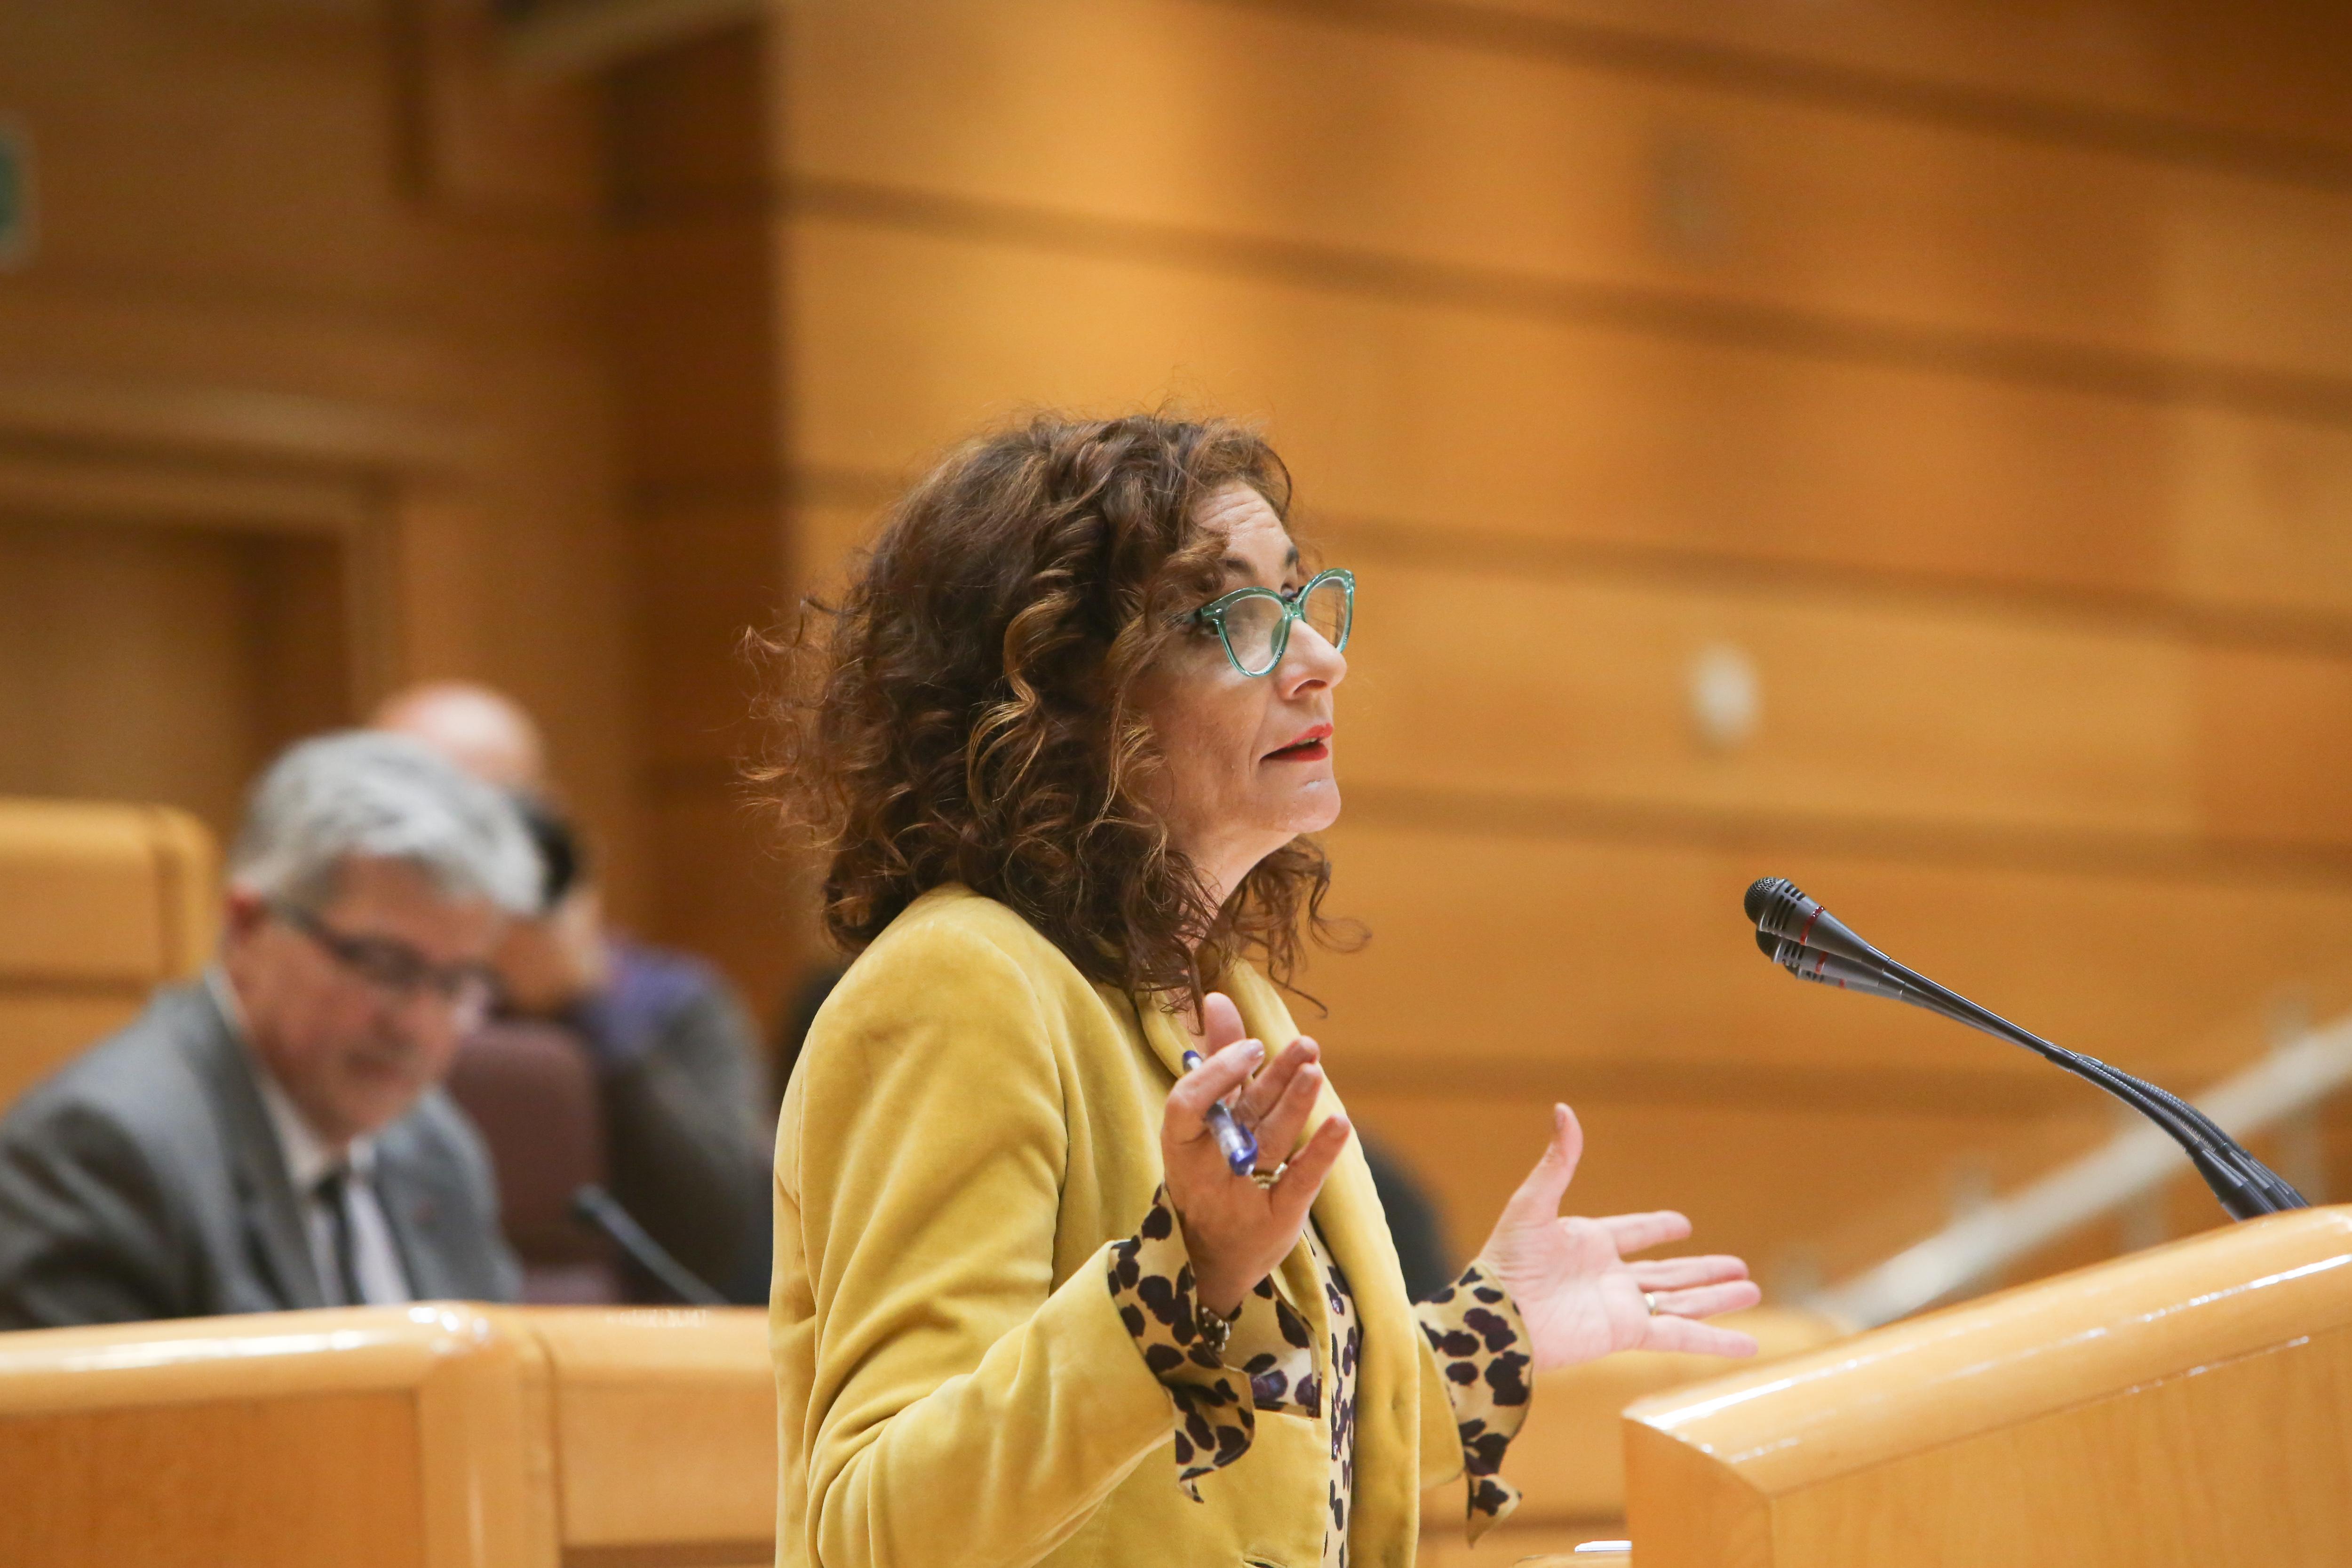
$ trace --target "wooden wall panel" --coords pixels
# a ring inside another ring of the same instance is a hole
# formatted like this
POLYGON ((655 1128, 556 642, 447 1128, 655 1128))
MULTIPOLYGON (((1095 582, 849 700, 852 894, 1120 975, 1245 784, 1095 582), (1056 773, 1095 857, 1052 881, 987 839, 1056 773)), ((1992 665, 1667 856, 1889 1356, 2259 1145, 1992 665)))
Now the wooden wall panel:
MULTIPOLYGON (((578 89, 508 84, 503 106, 482 100, 481 59, 401 47, 397 19, 369 8, 95 3, 67 7, 9 7, 0 17, 0 99, 26 130, 40 163, 40 244, 26 266, 0 279, 0 377, 11 389, 0 439, 64 445, 94 468, 195 459, 226 479, 332 486, 382 523, 368 602, 347 605, 352 665, 327 710, 334 655, 308 653, 301 700, 264 692, 254 721, 275 734, 351 719, 389 683, 432 675, 479 678, 509 689, 541 718, 562 782, 598 838, 612 894, 626 910, 638 902, 631 618, 615 507, 596 142, 578 89), (467 78, 456 98, 419 78, 453 68, 467 78), (430 140, 431 169, 418 164, 412 130, 430 140)), ((196 750, 168 781, 118 771, 75 786, 198 805, 217 826, 243 785, 196 750)), ((318 647, 316 620, 284 626, 282 647, 318 647)), ((129 601, 112 612, 133 641, 129 601)), ((217 655, 188 644, 192 668, 217 655)), ((205 516, 208 527, 268 521, 205 516)))
POLYGON ((784 590, 781 507, 770 500, 721 495, 656 495, 641 501, 640 591, 661 613, 646 616, 645 640, 649 699, 646 721, 648 779, 676 789, 692 774, 698 784, 728 787, 747 742, 745 721, 757 694, 758 672, 741 645, 742 633, 772 617, 784 590))
MULTIPOLYGON (((1310 964, 1335 1079, 1367 1129, 1406 1152, 1441 1189, 1465 1251, 1531 1158, 1549 1099, 1575 1100, 1593 1137, 1579 1207, 1689 1206, 1703 1236, 1786 1276, 1858 1267, 1938 1220, 1954 1179, 2017 1181, 2101 1135, 2106 1107, 2030 1058, 1912 1011, 1801 987, 1757 955, 1737 900, 1755 876, 1791 874, 1895 952, 2052 1037, 2191 1088, 2262 1051, 2282 996, 2341 1008, 2339 941, 2352 910, 2352 542, 2330 521, 2352 510, 2352 339, 2343 328, 2352 238, 2352 67, 2316 57, 2336 23, 2267 3, 2231 27, 2173 0, 2074 0, 2029 15, 1913 0, 1834 19, 1697 1, 1667 8, 1600 0, 1110 0, 863 8, 809 0, 786 16, 774 125, 795 572, 823 583, 903 479, 950 440, 1031 408, 1179 405, 1263 419, 1298 477, 1303 528, 1365 584, 1338 749, 1345 794, 1333 908, 1372 927, 1369 948, 1310 964), (1762 723, 1744 742, 1705 745, 1690 720, 1691 660, 1712 644, 1740 648, 1760 674, 1762 723)), ((2032 1268, 2116 1244, 2121 1228, 2071 1239, 2032 1268)))
MULTIPOLYGON (((1864 584, 1780 584, 1606 561, 1504 573, 1482 555, 1340 522, 1316 536, 1324 559, 1357 569, 1360 615, 1340 706, 1343 781, 1423 803, 1452 795, 1509 801, 1527 817, 1549 803, 1580 814, 1646 814, 1654 825, 1702 816, 1861 832, 1874 840, 2021 852, 2069 840, 2108 858, 2251 853, 2247 867, 2273 866, 2288 845, 2309 874, 2336 879, 2352 868, 2332 856, 2352 832, 2339 782, 2352 773, 2352 662, 2291 646, 2241 646, 2129 619, 2070 616, 2048 607, 1884 595, 1864 584), (1691 687, 1698 656, 1727 647, 1753 661, 1761 712, 1753 737, 1726 747, 1706 741, 1693 718, 1691 687)), ((840 496, 794 507, 795 577, 824 591, 867 543, 886 501, 840 496)))
MULTIPOLYGON (((1698 1103, 1664 1105, 1592 1092, 1534 1093, 1354 1089, 1335 1045, 1332 1079, 1356 1122, 1382 1147, 1403 1157, 1432 1188, 1444 1219, 1448 1243, 1460 1260, 1475 1256, 1503 1205, 1541 1152, 1551 1099, 1571 1103, 1586 1133, 1586 1154, 1569 1197, 1568 1212, 1591 1215, 1678 1207, 1695 1219, 1692 1248, 1746 1256, 1769 1289, 1789 1281, 1790 1268, 1819 1267, 1822 1258, 1793 1253, 1790 1242, 1868 1204, 1889 1186, 1940 1186, 1948 1172, 2011 1131, 2005 1117, 1927 1107, 1911 1115, 1870 1110, 1698 1103)), ((1875 1258, 1833 1254, 1828 1262, 1851 1268, 1875 1258)))
POLYGON ((26 796, 106 796, 184 805, 224 839, 232 832, 252 774, 272 750, 319 721, 346 715, 351 694, 341 682, 341 607, 331 542, 287 542, 75 521, 0 517, 0 794, 26 796), (285 633, 299 626, 322 637, 300 663, 276 658, 285 633), (329 673, 324 693, 314 677, 329 673))
POLYGON ((718 963, 756 1020, 772 1026, 789 990, 799 983, 811 962, 827 962, 817 952, 808 889, 795 861, 779 847, 775 825, 751 803, 730 768, 715 783, 706 774, 676 790, 656 785, 647 793, 646 835, 656 862, 673 868, 728 868, 727 875, 672 876, 664 900, 652 910, 653 927, 664 940, 718 963))
MULTIPOLYGON (((2090 1146, 2116 1123, 2100 1095, 2021 1052, 1910 1008, 1801 984, 1757 954, 1737 901, 1753 875, 1788 872, 1884 947, 2031 1028, 2189 1091, 2253 1060, 2267 1047, 2274 1009, 2291 996, 2329 1018, 2351 1002, 2340 938, 2352 891, 1857 856, 1764 838, 1692 844, 1675 836, 1590 838, 1533 822, 1523 837, 1459 826, 1399 827, 1378 794, 1352 788, 1347 816, 1327 839, 1338 867, 1330 909, 1370 929, 1361 952, 1315 955, 1301 983, 1329 1012, 1294 1003, 1301 1028, 1323 1042, 1336 1084, 1369 1132, 1405 1157, 1437 1189, 1465 1257, 1521 1174, 1550 1100, 1575 1105, 1593 1142, 1574 1203, 1579 1211, 1684 1206, 1716 1240, 1791 1284, 1790 1266, 1833 1275, 1858 1269, 1942 1222, 1958 1183, 2012 1184, 2090 1146)), ((2126 1233, 2108 1225, 2048 1268, 2104 1257, 2126 1233)), ((2209 1200, 2185 1188, 2168 1229, 2214 1223, 2209 1200)))
POLYGON ((1696 1230, 1687 1249, 1741 1255, 1773 1299, 1864 1267, 1943 1222, 1954 1174, 1972 1169, 1985 1149, 2017 1138, 2016 1118, 1928 1105, 1911 1110, 1724 1103, 1663 1104, 1593 1091, 1554 1094, 1351 1088, 1344 1064, 1334 1062, 1334 1081, 1358 1127, 1418 1173, 1437 1204, 1449 1248, 1464 1262, 1476 1254, 1500 1210, 1540 1153, 1552 1099, 1571 1103, 1585 1132, 1586 1152, 1566 1204, 1567 1212, 1593 1215, 1674 1207, 1691 1216, 1696 1230), (1927 1194, 1890 1226, 1853 1224, 1896 1193, 1927 1194))
POLYGON ((618 312, 642 667, 644 749, 638 781, 655 868, 649 933, 718 960, 754 1009, 770 1017, 807 959, 805 932, 784 862, 766 851, 771 835, 745 805, 740 764, 759 742, 750 721, 760 676, 741 650, 742 633, 771 621, 789 585, 778 403, 776 257, 763 175, 763 34, 738 27, 655 54, 616 71, 607 93, 621 268, 618 312))
POLYGON ((1360 621, 1341 701, 1347 779, 1381 786, 1849 824, 1865 831, 1948 827, 2125 840, 2352 843, 2352 814, 2340 809, 2341 783, 2352 763, 2352 662, 2279 648, 2214 647, 2148 629, 2025 611, 1893 599, 1860 590, 1691 581, 1670 574, 1501 574, 1468 552, 1444 567, 1349 550, 1342 531, 1327 552, 1358 566, 1360 621), (1692 716, 1693 663, 1717 647, 1739 650, 1758 675, 1760 719, 1745 743, 1710 744, 1692 716))
POLYGON ((877 486, 870 497, 821 496, 802 498, 792 506, 789 523, 793 580, 805 590, 822 595, 855 568, 858 552, 871 543, 889 501, 877 486))
MULTIPOLYGON (((2352 188, 2256 181, 2231 171, 1911 118, 1879 106, 1790 101, 1730 82, 1705 85, 1590 62, 1363 26, 1339 10, 1241 9, 1199 0, 956 0, 879 8, 836 0, 795 7, 783 106, 796 178, 1103 221, 1169 249, 1258 247, 1336 284, 1442 287, 1464 296, 1608 315, 1669 300, 1773 308, 1942 338, 2023 339, 2164 361, 2206 362, 2339 378, 2352 375, 2352 188)), ((1881 346, 1897 356, 1927 346, 1899 334, 1881 346)))
MULTIPOLYGON (((1548 1072, 1570 1067, 1656 1097, 1840 1099, 1840 1075, 1878 1075, 1899 1094, 1978 1093, 1990 1105, 2047 1104, 2047 1070, 2031 1057, 1915 1010, 1806 985, 1775 971, 1757 951, 1738 903, 1755 877, 1788 874, 1887 951, 2042 1035, 2138 1070, 2196 1081, 2261 1049, 2260 1008, 2279 989, 2338 963, 2352 896, 2343 885, 2200 878, 2157 870, 2069 867, 2046 855, 2009 864, 1853 851, 1767 831, 1580 833, 1575 821, 1466 813, 1419 826, 1372 791, 1357 789, 1328 843, 1339 869, 1329 909, 1364 921, 1374 935, 1361 953, 1317 959, 1303 982, 1346 1026, 1334 1058, 1356 1072, 1425 1079, 1432 1041, 1494 1082, 1540 1088, 1548 1072), (2234 1051, 2211 1033, 2243 1016, 2249 1023, 2234 1051)), ((1857 1082, 1847 1099, 1885 1093, 1857 1082)))
MULTIPOLYGON (((42 235, 33 270, 57 278, 107 280, 130 292, 170 290, 181 311, 282 313, 304 304, 331 317, 357 306, 412 330, 422 324, 462 337, 524 342, 593 324, 600 261, 579 190, 593 162, 578 157, 590 128, 583 118, 534 150, 544 167, 524 176, 542 193, 530 205, 456 213, 420 203, 404 180, 404 71, 429 64, 396 57, 384 19, 352 7, 275 7, 266 16, 238 5, 196 4, 160 11, 131 0, 95 0, 68 7, 12 7, 0 21, 0 56, 11 109, 26 125, 41 153, 42 235)), ((446 126, 445 158, 469 159, 465 127, 446 126)), ((493 173, 478 163, 464 179, 479 185, 493 173)))
MULTIPOLYGON (((608 892, 633 919, 649 883, 635 765, 639 753, 637 576, 622 519, 621 424, 614 408, 614 372, 600 336, 507 356, 492 342, 470 344, 467 356, 432 378, 436 398, 465 393, 496 411, 480 416, 489 448, 468 491, 469 521, 455 539, 466 592, 476 595, 470 624, 456 628, 476 649, 468 665, 450 668, 420 645, 403 649, 407 674, 480 678, 510 691, 529 707, 546 731, 554 777, 593 836, 608 892)), ((439 583, 404 583, 404 616, 438 594, 439 583)))
POLYGON ((2085 595, 2191 615, 2339 617, 2352 607, 2352 538, 2315 523, 2352 505, 2352 428, 2029 385, 1963 373, 1819 358, 1641 331, 1328 289, 1201 267, 1192 261, 912 225, 809 215, 787 224, 794 459, 807 468, 888 477, 979 425, 1038 405, 1122 409, 1165 400, 1265 418, 1298 477, 1305 511, 1377 520, 1413 537, 1507 552, 1566 547, 1654 550, 1748 571, 1775 565, 2085 595))
POLYGON ((772 246, 764 214, 730 204, 715 211, 697 205, 679 214, 656 207, 631 224, 618 242, 626 307, 617 321, 627 372, 629 428, 625 443, 635 482, 656 500, 679 488, 772 479, 775 440, 772 343, 747 328, 775 310, 772 246))
MULTIPOLYGON (((2220 8, 2197 0, 2057 0, 2016 5, 1895 0, 1826 12, 1722 0, 1475 0, 1467 6, 1391 0, 1347 7, 1366 20, 1416 37, 1477 36, 1503 47, 1596 58, 1708 79, 1735 79, 1797 97, 1884 101, 1921 116, 2008 126, 2015 134, 2126 143, 2246 167, 2291 169, 2318 181, 2339 174, 2351 153, 2352 36, 2343 11, 2298 0, 2258 0, 2220 8)), ((1268 0, 1275 8, 1326 15, 1339 8, 1323 0, 1268 0)))

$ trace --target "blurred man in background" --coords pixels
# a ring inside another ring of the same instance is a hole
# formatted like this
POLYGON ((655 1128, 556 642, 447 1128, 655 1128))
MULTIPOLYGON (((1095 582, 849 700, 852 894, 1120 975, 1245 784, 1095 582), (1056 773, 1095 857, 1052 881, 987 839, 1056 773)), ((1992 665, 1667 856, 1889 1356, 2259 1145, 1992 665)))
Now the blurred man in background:
POLYGON ((218 962, 196 983, 163 989, 139 1018, 30 1091, 0 1123, 0 1328, 11 1329, 442 1298, 513 1300, 518 1268, 499 1236, 495 1180, 476 1133, 436 1088, 496 991, 489 962, 512 914, 535 909, 541 870, 523 824, 509 800, 412 741, 352 731, 295 746, 263 776, 230 858, 218 962))
MULTIPOLYGON (((531 718, 504 695, 474 684, 436 681, 394 695, 376 711, 374 725, 417 740, 520 801, 549 870, 540 910, 509 929, 497 959, 505 987, 504 1018, 482 1035, 479 1050, 527 1049, 552 1026, 593 1068, 602 1117, 602 1140, 614 1196, 677 1261, 735 1301, 766 1300, 771 1131, 753 1026, 722 980, 700 960, 626 939, 606 926, 583 848, 550 792, 542 743, 531 718)), ((459 1096, 485 1124, 509 1194, 546 1185, 528 1122, 467 1093, 474 1077, 460 1070, 459 1096)))

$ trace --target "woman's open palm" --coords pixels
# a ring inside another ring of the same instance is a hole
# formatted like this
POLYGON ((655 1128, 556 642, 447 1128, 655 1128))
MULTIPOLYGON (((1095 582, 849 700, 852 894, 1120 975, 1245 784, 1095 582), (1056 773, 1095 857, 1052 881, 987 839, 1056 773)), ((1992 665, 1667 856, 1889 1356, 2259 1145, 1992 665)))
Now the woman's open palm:
POLYGON ((1558 1210, 1583 1152, 1581 1129, 1568 1106, 1557 1105, 1552 1142, 1501 1215, 1480 1256, 1509 1292, 1528 1329, 1537 1370, 1579 1363, 1615 1351, 1643 1349, 1743 1356, 1755 1353, 1757 1342, 1746 1334, 1694 1321, 1755 1305, 1761 1299, 1741 1259, 1725 1255, 1627 1262, 1623 1255, 1689 1237, 1691 1222, 1672 1210, 1591 1218, 1560 1216, 1558 1210))

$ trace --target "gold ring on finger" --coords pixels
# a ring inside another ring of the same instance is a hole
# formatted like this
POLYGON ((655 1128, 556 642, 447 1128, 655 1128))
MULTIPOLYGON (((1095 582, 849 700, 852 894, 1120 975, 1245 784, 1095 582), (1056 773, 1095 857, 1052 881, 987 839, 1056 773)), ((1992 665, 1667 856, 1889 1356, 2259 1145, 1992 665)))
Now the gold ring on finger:
POLYGON ((1279 1182, 1286 1167, 1286 1161, 1271 1170, 1254 1170, 1251 1173, 1251 1179, 1262 1189, 1271 1189, 1279 1182))
POLYGON ((1643 1291, 1643 1298, 1646 1312, 1653 1317, 1659 1314, 1660 1293, 1643 1291))

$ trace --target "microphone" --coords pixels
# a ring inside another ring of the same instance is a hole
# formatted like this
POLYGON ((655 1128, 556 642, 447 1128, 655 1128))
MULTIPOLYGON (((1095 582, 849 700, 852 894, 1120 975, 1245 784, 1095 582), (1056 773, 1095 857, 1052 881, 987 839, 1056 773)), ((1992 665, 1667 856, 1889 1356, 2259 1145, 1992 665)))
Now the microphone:
POLYGON ((1785 878, 1769 878, 1754 882, 1744 896, 1743 908, 1760 931, 1837 956, 1881 966, 1892 965, 1892 960, 1863 940, 1785 878))
MULTIPOLYGON (((2096 1059, 2063 1050, 1902 965, 1860 938, 1786 879, 1761 879, 1745 894, 1743 908, 1759 924, 1759 947, 1766 946, 1767 932, 1777 931, 1792 955, 1783 958, 1780 944, 1766 949, 1784 966, 1806 979, 1804 955, 1823 948, 1847 955, 1841 965, 1846 972, 1878 979, 1896 988, 1891 994, 2053 1059, 2063 1057, 2065 1066, 2085 1065, 2128 1086, 2105 1085, 2127 1099, 2154 1098, 2172 1115, 2190 1121, 2210 1141, 2234 1148, 2239 1146, 2200 1111, 2158 1088, 2096 1059)), ((2247 1163, 2259 1164, 2240 1148, 2247 1163)))
POLYGON ((1757 923, 1759 947, 1798 977, 1908 1003, 2018 1045, 2105 1089, 2147 1117, 2180 1145, 2227 1213, 2239 1219, 2309 1205, 2302 1195, 2193 1107, 2157 1086, 2091 1057, 2067 1050, 2030 1033, 1895 961, 1866 942, 1786 879, 1770 878, 1753 883, 1742 901, 1746 913, 1757 923))
POLYGON ((1759 929, 1757 934, 1758 947, 1769 958, 1801 980, 1891 999, 1938 1011, 1935 1005, 1885 973, 1861 962, 1811 948, 1759 929))
POLYGON ((687 1268, 664 1247, 605 1190, 593 1183, 578 1187, 571 1200, 572 1214, 602 1231, 681 1302, 697 1307, 718 1307, 729 1304, 721 1294, 687 1268))
POLYGON ((2193 1163, 2202 1158, 2193 1145, 2216 1144, 2237 1151, 2245 1178, 2231 1178, 2232 1187, 2251 1182, 2278 1200, 2273 1208, 2301 1206, 2300 1194, 2226 1135, 2200 1111, 2159 1088, 2095 1058, 2061 1049, 1954 995, 1952 1003, 1912 987, 1881 966, 1836 956, 1759 931, 1759 948, 1800 979, 1901 1001, 1999 1038, 2019 1043, 2116 1095, 2179 1141, 2185 1136, 2193 1163))

